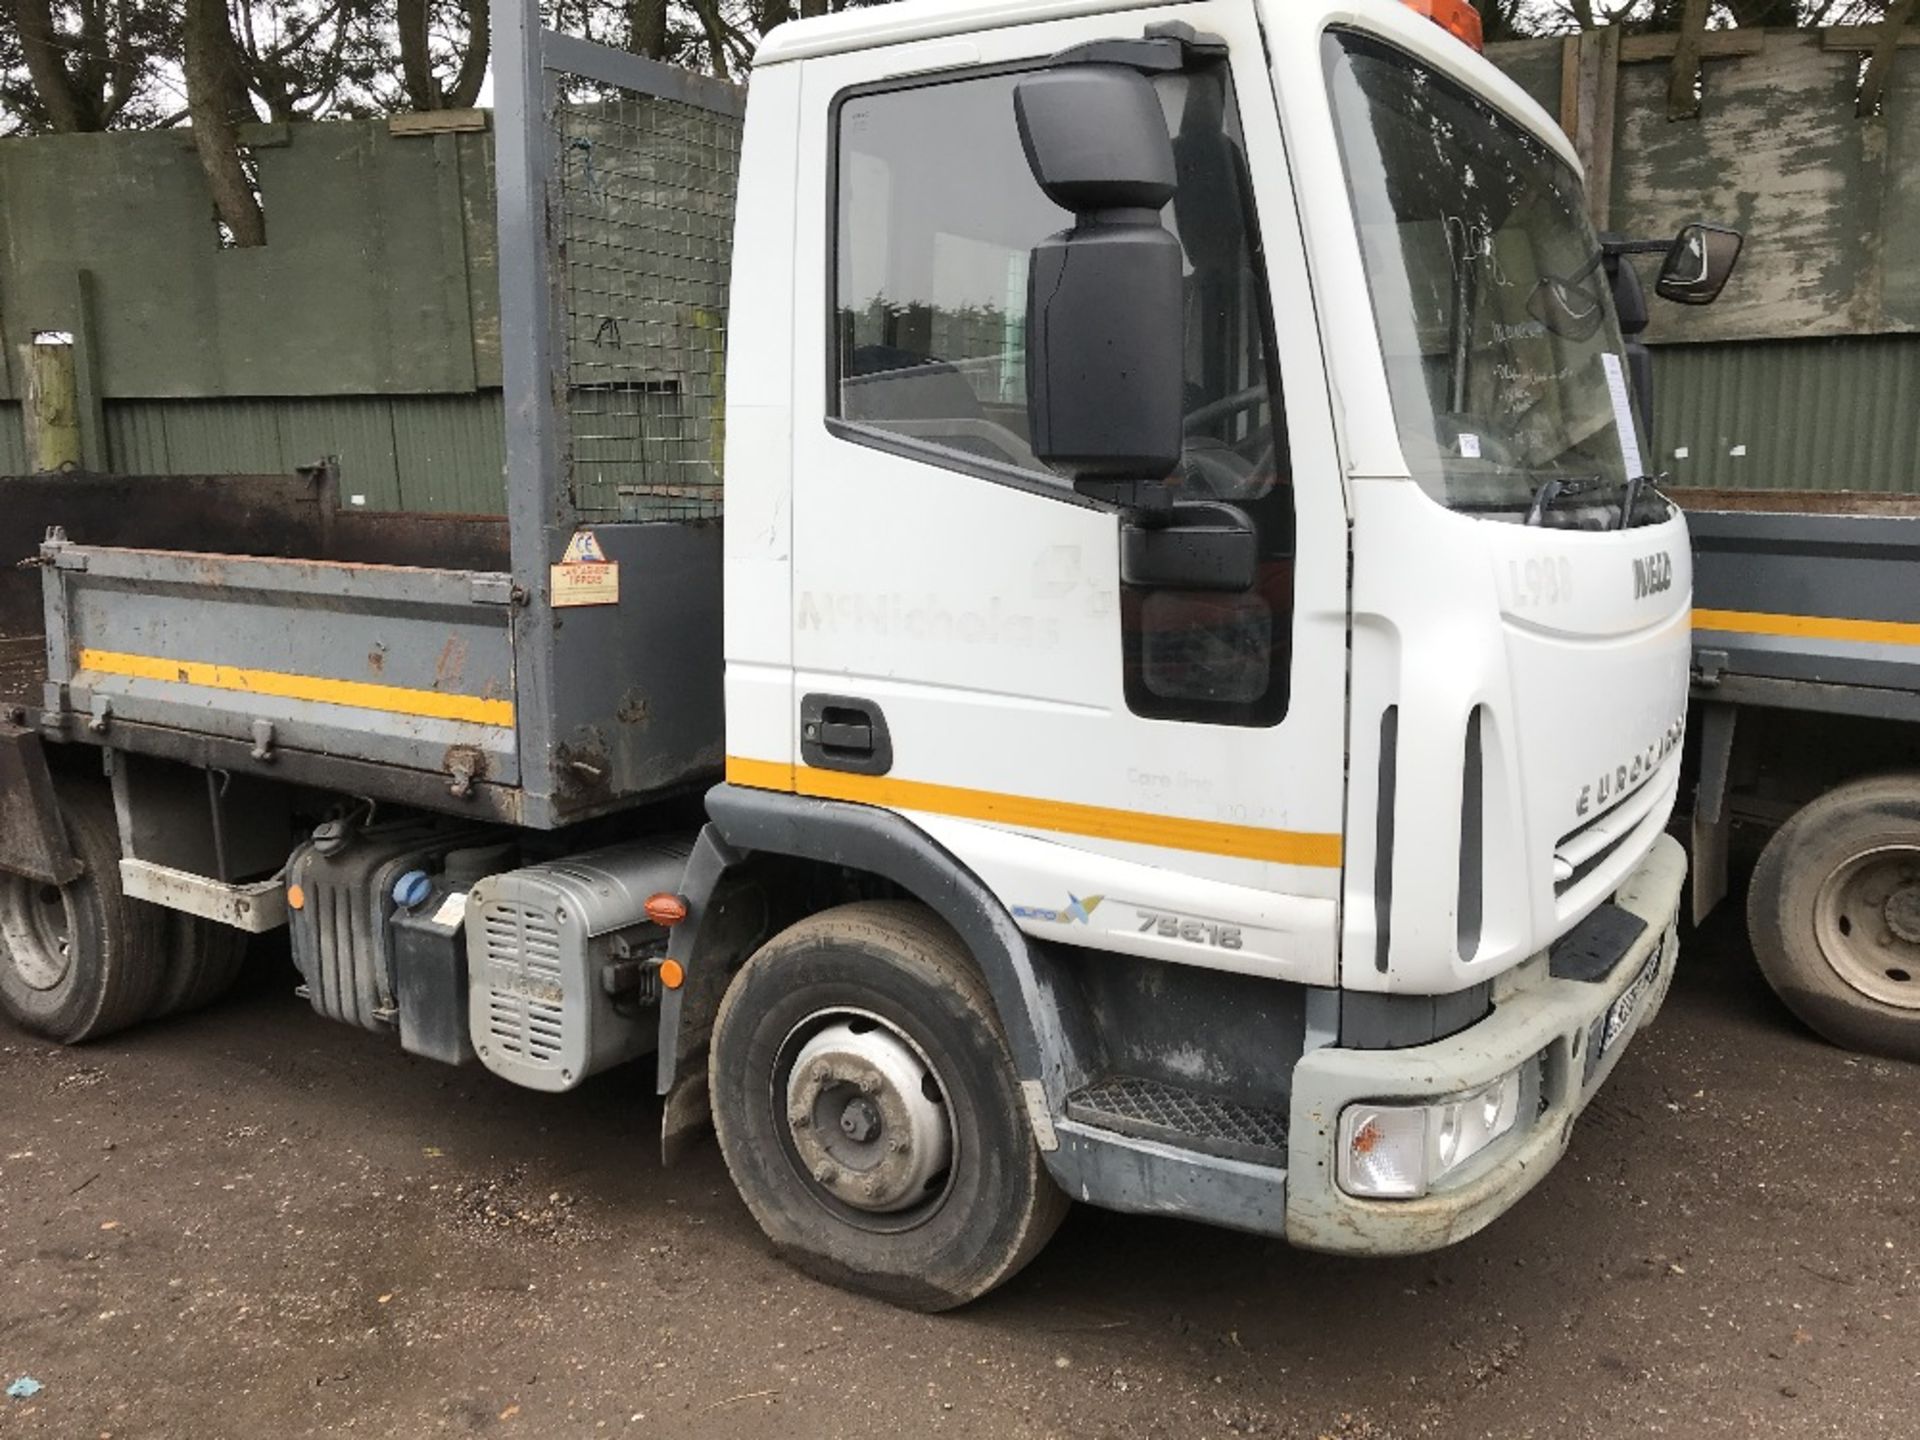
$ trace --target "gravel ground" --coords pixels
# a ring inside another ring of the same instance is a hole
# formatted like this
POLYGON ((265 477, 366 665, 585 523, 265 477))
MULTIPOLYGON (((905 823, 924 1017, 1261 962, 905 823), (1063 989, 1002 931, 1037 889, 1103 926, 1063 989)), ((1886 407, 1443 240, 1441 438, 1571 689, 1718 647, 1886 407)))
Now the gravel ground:
POLYGON ((1554 1175, 1493 1229, 1445 1254, 1402 1261, 1339 1261, 1204 1227, 1077 1210, 1041 1259, 1004 1291, 946 1318, 902 1314, 807 1282, 772 1259, 708 1144, 670 1172, 657 1164, 658 1104, 638 1074, 604 1077, 568 1098, 537 1097, 473 1071, 450 1071, 314 1017, 273 962, 260 962, 246 993, 216 1011, 73 1052, 0 1030, 0 1384, 29 1374, 45 1386, 32 1400, 0 1400, 0 1437, 522 1436, 1321 1437, 1913 1435, 1920 1430, 1920 1226, 1916 1226, 1920 1069, 1845 1055, 1809 1037, 1765 994, 1729 916, 1692 942, 1661 1020, 1635 1043, 1554 1175))

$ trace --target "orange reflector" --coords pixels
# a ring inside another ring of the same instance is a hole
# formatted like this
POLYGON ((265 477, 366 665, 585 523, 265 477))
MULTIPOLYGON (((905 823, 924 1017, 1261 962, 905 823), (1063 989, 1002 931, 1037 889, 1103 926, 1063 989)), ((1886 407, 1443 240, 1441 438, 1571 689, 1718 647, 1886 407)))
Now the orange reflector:
POLYGON ((644 909, 649 919, 659 925, 670 928, 684 921, 689 913, 687 900, 680 895, 663 892, 652 896, 645 902, 644 909))
POLYGON ((296 883, 288 887, 287 894, 287 902, 290 909, 298 911, 304 908, 306 898, 302 887, 296 883))
POLYGON ((685 979, 684 967, 676 959, 668 958, 661 961, 659 968, 659 975, 662 985, 669 990, 677 990, 683 986, 685 979))
POLYGON ((1481 53, 1484 48, 1481 16, 1469 0, 1401 0, 1410 8, 1432 20, 1474 50, 1481 53))

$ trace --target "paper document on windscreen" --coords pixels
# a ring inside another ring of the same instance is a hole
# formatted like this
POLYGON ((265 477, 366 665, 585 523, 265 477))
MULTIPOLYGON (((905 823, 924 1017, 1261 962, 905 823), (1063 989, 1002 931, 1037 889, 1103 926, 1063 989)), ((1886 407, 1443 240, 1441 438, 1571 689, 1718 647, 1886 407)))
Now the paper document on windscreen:
POLYGON ((1628 478, 1641 477, 1646 473, 1639 447, 1627 379, 1621 358, 1616 354, 1604 352, 1599 356, 1605 375, 1628 478))

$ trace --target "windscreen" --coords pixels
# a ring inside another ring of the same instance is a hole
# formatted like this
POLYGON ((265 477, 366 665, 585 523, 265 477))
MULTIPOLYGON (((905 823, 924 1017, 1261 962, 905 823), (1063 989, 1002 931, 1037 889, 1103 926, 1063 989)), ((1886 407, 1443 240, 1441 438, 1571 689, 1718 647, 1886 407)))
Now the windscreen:
POLYGON ((1663 519, 1667 506, 1641 481, 1644 465, 1607 273, 1576 174, 1551 148, 1472 93, 1400 50, 1356 33, 1334 31, 1324 41, 1332 106, 1387 368, 1397 430, 1411 474, 1430 495, 1450 508, 1501 519, 1612 528, 1632 496, 1635 521, 1663 519))

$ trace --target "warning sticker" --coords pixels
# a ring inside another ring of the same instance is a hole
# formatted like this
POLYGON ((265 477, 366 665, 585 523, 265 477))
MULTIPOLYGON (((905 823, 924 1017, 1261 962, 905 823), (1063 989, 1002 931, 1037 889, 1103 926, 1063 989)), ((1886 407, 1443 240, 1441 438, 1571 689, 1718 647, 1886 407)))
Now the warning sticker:
POLYGON ((619 602, 619 565, 607 559, 592 530, 580 529, 571 537, 560 563, 551 567, 550 583, 551 603, 556 608, 615 605, 619 602))
POLYGON ((562 563, 576 564, 589 563, 609 563, 595 535, 591 530, 582 529, 575 532, 568 544, 562 558, 562 563))

